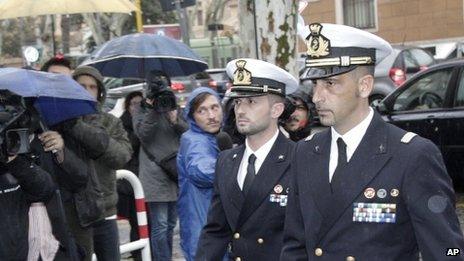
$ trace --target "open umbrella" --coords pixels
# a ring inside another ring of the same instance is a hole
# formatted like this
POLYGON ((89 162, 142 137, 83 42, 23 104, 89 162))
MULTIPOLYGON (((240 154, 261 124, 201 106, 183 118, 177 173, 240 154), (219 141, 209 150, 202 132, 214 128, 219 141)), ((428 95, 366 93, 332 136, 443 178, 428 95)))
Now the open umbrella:
POLYGON ((120 78, 137 78, 144 79, 149 71, 156 70, 162 71, 171 76, 181 76, 203 71, 208 68, 207 63, 200 58, 191 48, 179 41, 171 38, 152 34, 140 33, 136 33, 119 37, 107 42, 97 49, 83 64, 92 66, 98 69, 104 76, 120 78))
MULTIPOLYGON (((24 17, 32 17, 42 15, 71 14, 84 13, 129 13, 138 10, 136 6, 128 0, 0 0, 0 19, 8 19, 24 17)), ((52 31, 53 53, 55 53, 54 23, 54 19, 52 19, 52 31)))
POLYGON ((0 68, 0 90, 8 90, 23 97, 34 97, 34 105, 47 125, 51 126, 63 121, 84 115, 96 113, 96 101, 85 89, 70 77, 62 74, 55 74, 37 71, 13 68, 0 68))
POLYGON ((7 19, 23 17, 30 17, 42 15, 61 14, 92 13, 104 12, 113 13, 129 13, 138 9, 136 6, 128 0, 2 0, 0 3, 0 19, 7 19))

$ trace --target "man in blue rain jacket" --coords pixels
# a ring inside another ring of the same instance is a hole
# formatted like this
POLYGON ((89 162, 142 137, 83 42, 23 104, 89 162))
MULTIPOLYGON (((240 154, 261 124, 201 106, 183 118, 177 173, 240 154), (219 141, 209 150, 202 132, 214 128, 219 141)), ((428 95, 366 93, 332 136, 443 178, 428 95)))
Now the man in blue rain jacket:
POLYGON ((219 132, 222 122, 223 114, 219 98, 216 92, 209 88, 201 87, 192 92, 189 98, 188 103, 184 111, 184 117, 189 124, 189 130, 182 135, 180 143, 180 148, 177 157, 177 166, 179 177, 179 185, 180 189, 179 196, 177 203, 180 225, 181 246, 185 257, 187 261, 194 260, 196 252, 198 240, 203 226, 206 222, 206 218, 212 195, 215 167, 219 151, 215 135, 219 132))

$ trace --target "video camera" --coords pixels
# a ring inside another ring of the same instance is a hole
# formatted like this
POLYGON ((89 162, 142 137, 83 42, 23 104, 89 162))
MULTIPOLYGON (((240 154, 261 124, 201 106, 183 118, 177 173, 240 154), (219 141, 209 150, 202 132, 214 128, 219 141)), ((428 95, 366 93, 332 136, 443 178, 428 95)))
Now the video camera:
POLYGON ((146 95, 147 99, 153 99, 154 101, 153 106, 152 104, 153 109, 160 113, 175 110, 177 106, 176 102, 176 98, 173 92, 168 88, 171 86, 171 82, 169 76, 163 72, 154 70, 150 72, 147 76, 147 84, 146 95))
POLYGON ((30 153, 30 146, 29 135, 35 131, 40 125, 40 119, 36 111, 32 106, 28 106, 26 101, 22 97, 7 90, 0 90, 0 162, 4 163, 8 161, 8 157, 19 154, 30 153))
POLYGON ((282 125, 283 125, 288 121, 295 110, 296 108, 295 104, 295 100, 294 98, 290 96, 286 96, 285 99, 284 106, 284 110, 280 117, 279 118, 279 124, 282 125))

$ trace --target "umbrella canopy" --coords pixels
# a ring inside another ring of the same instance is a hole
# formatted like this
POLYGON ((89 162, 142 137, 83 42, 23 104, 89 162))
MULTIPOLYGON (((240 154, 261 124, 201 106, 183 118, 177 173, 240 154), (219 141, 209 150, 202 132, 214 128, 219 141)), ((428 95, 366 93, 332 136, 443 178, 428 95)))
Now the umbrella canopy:
POLYGON ((152 34, 139 33, 119 37, 107 42, 95 51, 88 60, 83 63, 97 68, 104 76, 120 78, 135 78, 144 79, 149 71, 156 70, 162 71, 171 76, 177 76, 188 75, 203 71, 208 68, 207 63, 200 58, 191 48, 179 41, 171 38, 152 34))
POLYGON ((7 19, 23 17, 29 17, 42 15, 59 14, 93 13, 101 12, 122 13, 129 13, 138 9, 137 7, 128 0, 2 0, 0 3, 0 19, 7 19))
POLYGON ((63 121, 84 115, 96 113, 96 101, 86 90, 69 76, 29 70, 13 68, 0 68, 0 89, 5 89, 10 91, 23 97, 35 97, 35 106, 41 115, 46 124, 51 126, 63 121))

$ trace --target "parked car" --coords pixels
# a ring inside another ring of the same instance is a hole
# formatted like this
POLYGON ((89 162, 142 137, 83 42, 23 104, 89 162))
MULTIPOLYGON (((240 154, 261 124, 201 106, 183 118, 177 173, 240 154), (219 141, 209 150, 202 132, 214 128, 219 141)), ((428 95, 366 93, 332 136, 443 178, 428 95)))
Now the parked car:
POLYGON ((443 155, 447 169, 455 184, 456 188, 460 189, 464 188, 464 137, 463 133, 464 129, 464 59, 447 62, 432 66, 426 70, 420 72, 408 80, 382 101, 380 103, 377 108, 385 120, 397 126, 409 131, 415 132, 421 136, 429 139, 439 147, 443 155))
POLYGON ((393 52, 375 67, 375 84, 373 92, 370 97, 370 103, 374 106, 403 83, 414 74, 428 68, 436 62, 432 55, 424 49, 418 47, 404 46, 393 46, 393 52))
POLYGON ((207 72, 210 78, 209 82, 208 83, 208 87, 210 87, 216 90, 220 96, 220 97, 224 97, 226 91, 231 88, 232 84, 232 83, 228 76, 227 75, 225 68, 220 68, 216 69, 208 69, 204 72, 207 72))
MULTIPOLYGON (((222 81, 216 81, 211 77, 219 77, 218 80, 220 79, 221 69, 213 69, 211 72, 212 76, 210 76, 210 70, 186 76, 176 76, 171 78, 171 90, 175 93, 179 107, 184 108, 187 102, 188 97, 193 90, 194 89, 201 86, 210 87, 216 90, 224 88, 221 86, 227 86, 222 81)), ((104 111, 108 111, 117 116, 122 115, 123 98, 129 93, 133 91, 144 91, 145 81, 142 79, 116 78, 105 78, 104 82, 107 89, 108 89, 107 96, 103 109, 104 111)), ((225 75, 225 70, 223 70, 223 71, 225 75)))
MULTIPOLYGON (((436 62, 432 55, 422 48, 407 46, 393 46, 393 50, 391 54, 385 58, 382 62, 377 65, 376 64, 375 73, 374 89, 369 98, 369 101, 372 106, 376 106, 382 99, 395 90, 409 78, 414 74, 422 70, 426 69, 432 65, 436 64, 436 62)), ((310 80, 304 79, 308 69, 301 71, 300 77, 301 81, 300 87, 309 92, 312 90, 312 84, 310 80)))

